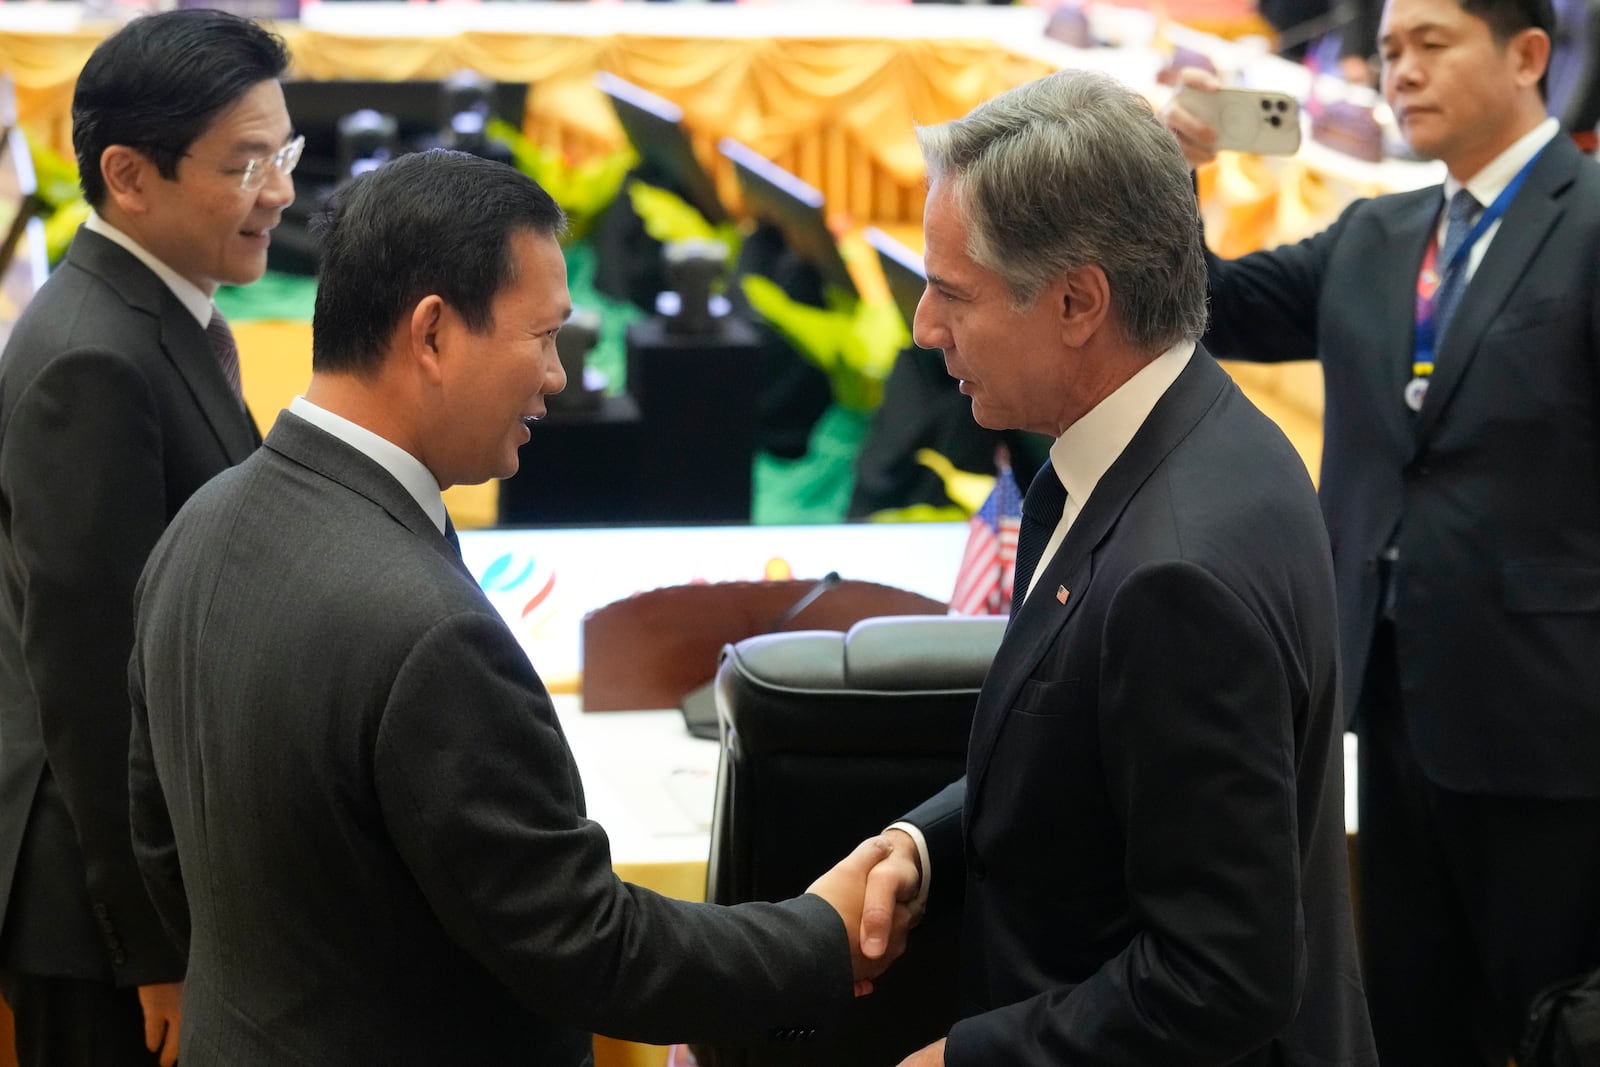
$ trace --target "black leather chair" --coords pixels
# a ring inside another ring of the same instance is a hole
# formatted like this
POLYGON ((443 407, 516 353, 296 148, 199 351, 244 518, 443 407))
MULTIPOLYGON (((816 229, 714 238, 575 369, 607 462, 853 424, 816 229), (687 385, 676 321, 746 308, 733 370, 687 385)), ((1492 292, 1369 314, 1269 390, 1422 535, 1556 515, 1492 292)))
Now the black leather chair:
MULTIPOLYGON (((799 893, 857 844, 962 774, 975 698, 1004 630, 1004 619, 937 616, 900 616, 862 620, 846 632, 797 631, 756 636, 726 647, 715 683, 722 741, 707 888, 708 899, 720 903, 783 899, 799 893)), ((694 1049, 702 1067, 785 1067, 792 1064, 825 1064, 831 1067, 883 1067, 944 1034, 954 1019, 958 915, 951 911, 914 930, 907 954, 877 984, 877 992, 855 1001, 838 1040, 775 1050, 694 1049)))

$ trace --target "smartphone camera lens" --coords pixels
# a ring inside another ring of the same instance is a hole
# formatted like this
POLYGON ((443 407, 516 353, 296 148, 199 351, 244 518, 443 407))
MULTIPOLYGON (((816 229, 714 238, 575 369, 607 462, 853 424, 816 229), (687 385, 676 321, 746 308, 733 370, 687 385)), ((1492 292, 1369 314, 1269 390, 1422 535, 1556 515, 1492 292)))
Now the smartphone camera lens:
POLYGON ((1272 106, 1272 102, 1266 99, 1262 99, 1260 102, 1260 107, 1265 111, 1270 111, 1272 106))
POLYGON ((1279 100, 1275 102, 1276 109, 1281 113, 1287 111, 1288 106, 1286 101, 1279 100))
POLYGON ((1268 118, 1269 124, 1276 128, 1282 125, 1282 117, 1278 115, 1270 115, 1268 118))

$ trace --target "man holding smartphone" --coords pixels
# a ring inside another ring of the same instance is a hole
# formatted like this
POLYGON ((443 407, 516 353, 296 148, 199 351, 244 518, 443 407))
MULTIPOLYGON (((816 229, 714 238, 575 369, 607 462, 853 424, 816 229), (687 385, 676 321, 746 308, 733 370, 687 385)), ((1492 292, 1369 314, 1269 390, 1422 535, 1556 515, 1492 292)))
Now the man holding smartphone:
MULTIPOLYGON (((1379 33, 1384 92, 1412 148, 1447 165, 1448 179, 1440 186, 1356 202, 1325 232, 1297 244, 1228 261, 1207 255, 1212 319, 1204 342, 1218 357, 1266 361, 1320 359, 1327 393, 1321 494, 1336 565, 1347 711, 1360 733, 1360 892, 1365 980, 1383 1063, 1505 1066, 1538 990, 1600 965, 1600 492, 1600 168, 1579 153, 1547 115, 1543 88, 1553 22, 1550 0, 1388 0, 1379 33)), ((1178 103, 1165 116, 1193 165, 1212 158, 1216 132, 1178 103)), ((1215 79, 1188 71, 1186 86, 1215 91, 1215 79)))
POLYGON ((1216 132, 1213 148, 1272 155, 1294 155, 1300 143, 1299 103, 1289 94, 1277 91, 1236 88, 1221 89, 1186 86, 1180 89, 1175 103, 1216 132))

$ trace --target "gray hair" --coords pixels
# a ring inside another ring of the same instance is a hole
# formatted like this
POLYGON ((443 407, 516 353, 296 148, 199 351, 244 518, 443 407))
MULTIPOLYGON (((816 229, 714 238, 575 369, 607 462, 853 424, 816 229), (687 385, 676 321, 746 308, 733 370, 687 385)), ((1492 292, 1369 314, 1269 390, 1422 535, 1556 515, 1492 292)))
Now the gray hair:
POLYGON ((1159 122, 1145 98, 1108 76, 1090 71, 1062 71, 1020 86, 979 106, 962 119, 917 130, 931 183, 948 181, 968 223, 970 258, 1005 281, 1015 309, 1030 308, 1044 287, 1073 269, 1098 264, 1108 278, 1114 314, 1127 341, 1151 354, 1200 336, 1205 329, 1207 281, 1197 206, 1190 170, 1173 135, 1159 122))

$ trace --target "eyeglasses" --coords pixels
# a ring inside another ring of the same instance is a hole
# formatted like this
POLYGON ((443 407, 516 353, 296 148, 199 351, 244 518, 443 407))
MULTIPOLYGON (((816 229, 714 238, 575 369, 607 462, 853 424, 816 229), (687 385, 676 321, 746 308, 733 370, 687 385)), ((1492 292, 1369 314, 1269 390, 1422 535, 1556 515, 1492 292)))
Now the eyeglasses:
POLYGON ((301 157, 306 138, 302 135, 295 138, 272 155, 250 160, 244 166, 241 173, 240 188, 246 191, 254 191, 260 189, 274 170, 287 176, 293 173, 301 157))

